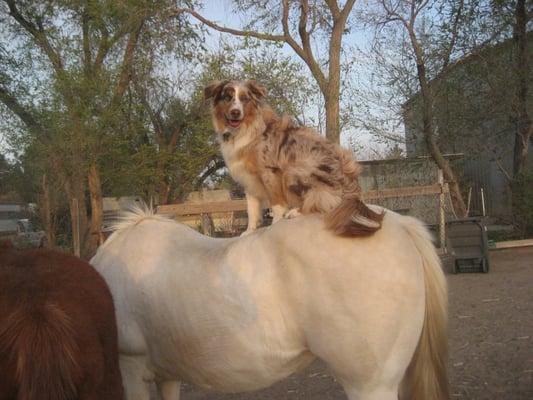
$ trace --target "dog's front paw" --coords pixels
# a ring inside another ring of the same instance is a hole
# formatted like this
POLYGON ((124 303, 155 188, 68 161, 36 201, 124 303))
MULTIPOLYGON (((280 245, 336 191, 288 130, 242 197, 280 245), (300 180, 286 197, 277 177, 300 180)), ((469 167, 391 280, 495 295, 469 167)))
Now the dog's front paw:
POLYGON ((300 209, 298 208, 293 208, 285 213, 284 216, 285 219, 292 219, 297 217, 301 215, 300 209))

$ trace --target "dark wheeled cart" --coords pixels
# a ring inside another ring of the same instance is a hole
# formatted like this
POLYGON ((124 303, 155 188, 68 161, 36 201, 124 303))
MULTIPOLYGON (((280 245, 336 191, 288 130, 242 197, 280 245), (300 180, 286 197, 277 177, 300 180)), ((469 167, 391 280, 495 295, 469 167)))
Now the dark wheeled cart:
POLYGON ((455 259, 453 267, 453 273, 466 272, 480 272, 487 273, 489 270, 489 252, 487 236, 487 230, 482 218, 469 218, 465 219, 450 221, 446 224, 448 244, 452 252, 455 259))

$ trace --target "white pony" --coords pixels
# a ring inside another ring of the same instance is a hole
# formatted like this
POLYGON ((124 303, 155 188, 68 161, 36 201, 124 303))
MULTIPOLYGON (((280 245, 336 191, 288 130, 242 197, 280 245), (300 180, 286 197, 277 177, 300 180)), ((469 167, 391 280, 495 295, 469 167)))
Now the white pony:
POLYGON ((185 381, 217 392, 242 392, 264 388, 306 366, 317 357, 326 362, 351 400, 395 400, 399 399, 438 400, 449 398, 446 369, 447 349, 447 298, 445 278, 429 235, 418 220, 386 211, 382 229, 369 237, 341 238, 325 228, 322 215, 311 215, 285 220, 245 237, 229 239, 215 239, 204 236, 185 226, 146 210, 136 210, 125 219, 91 261, 109 284, 116 305, 121 369, 128 400, 148 400, 150 383, 156 382, 164 400, 178 400, 179 382, 185 381))

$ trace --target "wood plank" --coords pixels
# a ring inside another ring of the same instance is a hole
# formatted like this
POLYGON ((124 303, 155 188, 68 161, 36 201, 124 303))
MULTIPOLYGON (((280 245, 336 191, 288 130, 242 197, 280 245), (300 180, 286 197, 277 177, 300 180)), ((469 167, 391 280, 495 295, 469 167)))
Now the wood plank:
MULTIPOLYGON (((186 203, 163 205, 157 208, 157 213, 179 216, 226 212, 246 211, 246 199, 239 200, 231 200, 211 202, 195 203, 186 203)), ((408 187, 367 191, 362 195, 364 200, 369 200, 387 198, 431 195, 441 194, 441 189, 439 185, 428 185, 430 186, 408 187)))
POLYGON ((174 204, 158 206, 157 212, 161 214, 170 214, 179 216, 184 215, 194 215, 208 213, 229 212, 242 211, 246 211, 246 199, 240 200, 233 200, 198 203, 186 203, 174 204))
POLYGON ((407 197, 427 195, 435 195, 441 193, 441 189, 439 185, 427 185, 429 186, 408 187, 400 188, 396 188, 377 190, 371 190, 363 193, 363 200, 369 200, 385 198, 402 197, 407 197))
POLYGON ((526 239, 522 240, 518 240, 508 241, 497 242, 495 243, 495 247, 492 249, 498 249, 517 248, 522 247, 533 246, 533 239, 526 239))

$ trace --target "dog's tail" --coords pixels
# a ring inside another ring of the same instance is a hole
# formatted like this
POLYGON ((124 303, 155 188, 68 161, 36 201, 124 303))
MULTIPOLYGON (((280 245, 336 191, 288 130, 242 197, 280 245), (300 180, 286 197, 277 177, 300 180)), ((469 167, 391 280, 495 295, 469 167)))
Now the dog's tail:
POLYGON ((332 230, 336 234, 342 236, 367 236, 372 234, 381 228, 381 223, 384 215, 384 211, 378 212, 372 210, 356 195, 348 195, 343 197, 340 204, 333 210, 326 214, 325 221, 327 228, 332 230))
POLYGON ((79 350, 71 324, 70 319, 62 309, 52 304, 46 304, 28 309, 21 305, 8 317, 0 323, 0 354, 11 360, 13 366, 14 380, 19 389, 19 398, 27 400, 69 400, 77 397, 76 381, 80 380, 81 374, 80 367, 77 361, 79 350))
POLYGON ((361 191, 358 182, 358 178, 361 172, 361 166, 354 159, 352 153, 345 149, 341 149, 340 156, 342 174, 345 180, 343 186, 345 190, 340 203, 325 216, 326 226, 336 234, 342 236, 367 236, 372 234, 381 228, 381 224, 383 217, 383 212, 376 212, 369 208, 361 199, 361 191))

